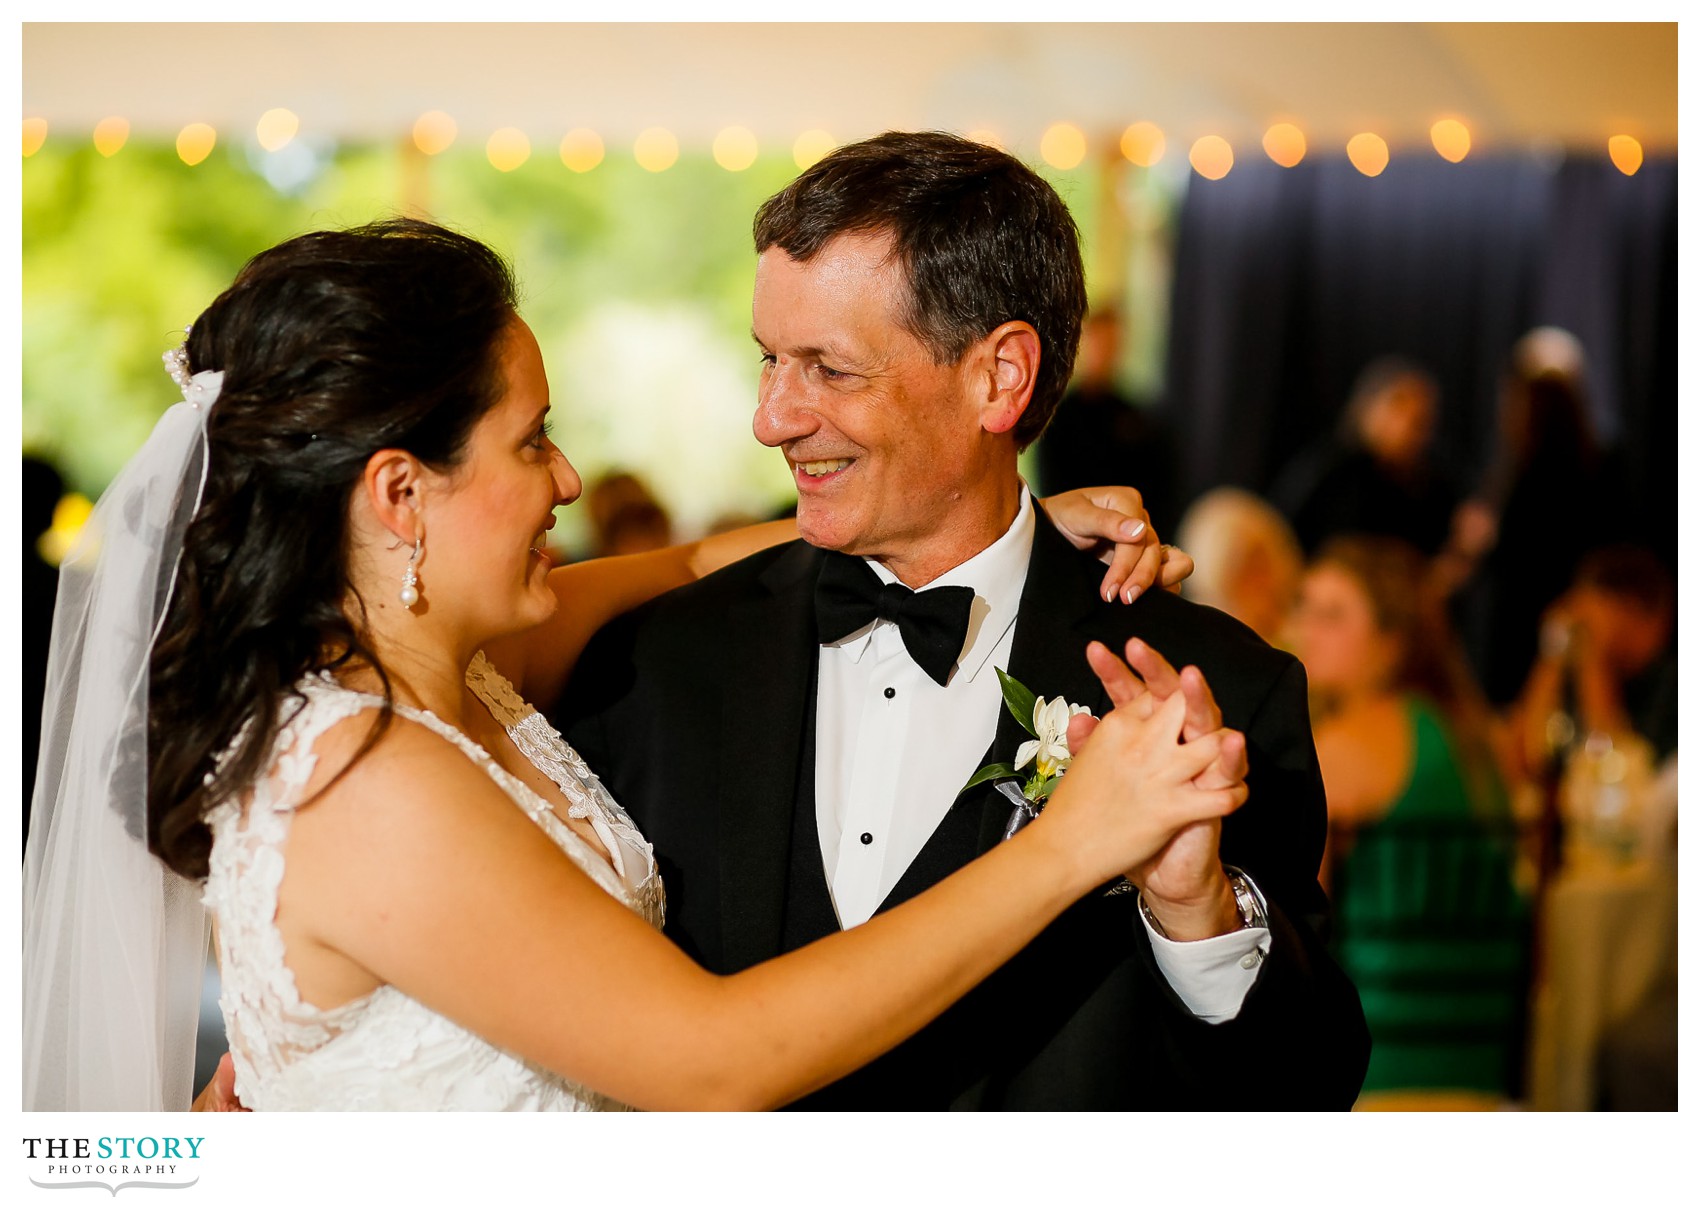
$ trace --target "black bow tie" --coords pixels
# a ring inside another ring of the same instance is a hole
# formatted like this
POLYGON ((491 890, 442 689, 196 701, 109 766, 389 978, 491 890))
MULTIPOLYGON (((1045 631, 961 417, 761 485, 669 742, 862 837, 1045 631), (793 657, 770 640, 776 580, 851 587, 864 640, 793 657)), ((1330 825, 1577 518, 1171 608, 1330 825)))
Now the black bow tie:
POLYGON ((912 659, 940 686, 944 686, 965 642, 974 591, 966 586, 943 586, 917 592, 899 583, 884 584, 863 559, 832 552, 826 554, 816 586, 815 598, 818 639, 823 644, 835 642, 881 618, 894 622, 912 659))

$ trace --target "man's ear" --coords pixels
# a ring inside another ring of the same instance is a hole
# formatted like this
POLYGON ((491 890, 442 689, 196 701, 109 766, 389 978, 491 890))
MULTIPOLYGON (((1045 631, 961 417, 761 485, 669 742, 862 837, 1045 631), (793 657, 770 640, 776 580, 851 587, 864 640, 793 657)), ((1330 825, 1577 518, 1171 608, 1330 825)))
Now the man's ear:
POLYGON ((1013 429, 1025 412, 1031 400, 1041 359, 1041 343, 1036 330, 1025 321, 1009 321, 999 326, 980 342, 980 378, 985 390, 980 410, 981 427, 988 433, 1005 433, 1013 429))
POLYGON ((368 460, 363 473, 360 488, 376 522, 404 543, 410 544, 424 532, 422 518, 424 467, 406 450, 387 448, 375 452, 368 460))

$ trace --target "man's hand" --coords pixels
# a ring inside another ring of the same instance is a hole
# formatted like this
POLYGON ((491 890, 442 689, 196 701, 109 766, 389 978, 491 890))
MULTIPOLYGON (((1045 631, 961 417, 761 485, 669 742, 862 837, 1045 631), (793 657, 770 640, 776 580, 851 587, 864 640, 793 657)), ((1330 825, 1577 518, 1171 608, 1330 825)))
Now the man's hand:
MULTIPOLYGON (((1185 941, 1206 938, 1239 929, 1242 924, 1236 902, 1219 858, 1220 818, 1185 826, 1151 862, 1126 877, 1143 891, 1147 905, 1171 939, 1185 941)), ((1222 734, 1221 753, 1194 781, 1201 789, 1214 790, 1241 783, 1249 770, 1244 735, 1223 727, 1220 710, 1200 670, 1190 665, 1178 673, 1160 654, 1137 638, 1126 645, 1126 665, 1101 643, 1088 646, 1088 661, 1102 681, 1114 705, 1139 704, 1147 712, 1178 691, 1187 703, 1181 737, 1187 742, 1218 731, 1222 734)), ((1071 723, 1070 748, 1085 740, 1092 726, 1088 718, 1078 717, 1071 723)))
POLYGON ((192 1104, 190 1110, 194 1112, 245 1112, 250 1110, 241 1104, 235 1095, 233 1061, 231 1053, 227 1052, 221 1057, 212 1079, 192 1104))

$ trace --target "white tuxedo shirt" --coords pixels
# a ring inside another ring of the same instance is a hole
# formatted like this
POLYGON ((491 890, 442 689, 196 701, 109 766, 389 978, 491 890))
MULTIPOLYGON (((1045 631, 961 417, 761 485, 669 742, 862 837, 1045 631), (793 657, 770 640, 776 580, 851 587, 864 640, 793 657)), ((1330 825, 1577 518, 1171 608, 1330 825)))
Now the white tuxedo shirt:
MULTIPOLYGON (((818 834, 827 882, 841 926, 852 927, 868 920, 919 853, 978 766, 1004 709, 996 668, 1007 669, 1037 518, 1025 486, 1016 518, 999 540, 925 587, 959 585, 975 590, 965 643, 946 685, 941 688, 909 657, 896 625, 881 619, 821 649, 816 708, 816 801, 818 834)), ((1164 976, 1194 1014, 1212 1023, 1236 1016, 1270 946, 1270 931, 1260 927, 1193 942, 1173 942, 1155 933, 1141 918, 1164 976)), ((882 564, 867 562, 885 584, 897 580, 882 564)), ((1050 699, 1062 688, 1031 687, 1034 694, 1050 699)))

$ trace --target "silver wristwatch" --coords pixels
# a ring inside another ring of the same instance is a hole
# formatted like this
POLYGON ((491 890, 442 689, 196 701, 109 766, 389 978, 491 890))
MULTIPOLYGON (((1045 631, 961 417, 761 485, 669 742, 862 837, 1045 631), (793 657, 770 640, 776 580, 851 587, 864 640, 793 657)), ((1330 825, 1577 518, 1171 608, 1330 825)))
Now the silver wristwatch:
MULTIPOLYGON (((1268 926, 1268 920, 1259 892, 1241 869, 1223 864, 1223 869, 1228 878, 1241 921, 1240 930, 1268 926)), ((1155 933, 1165 939, 1171 938, 1149 908, 1141 892, 1138 897, 1138 906, 1145 921, 1155 933)))

